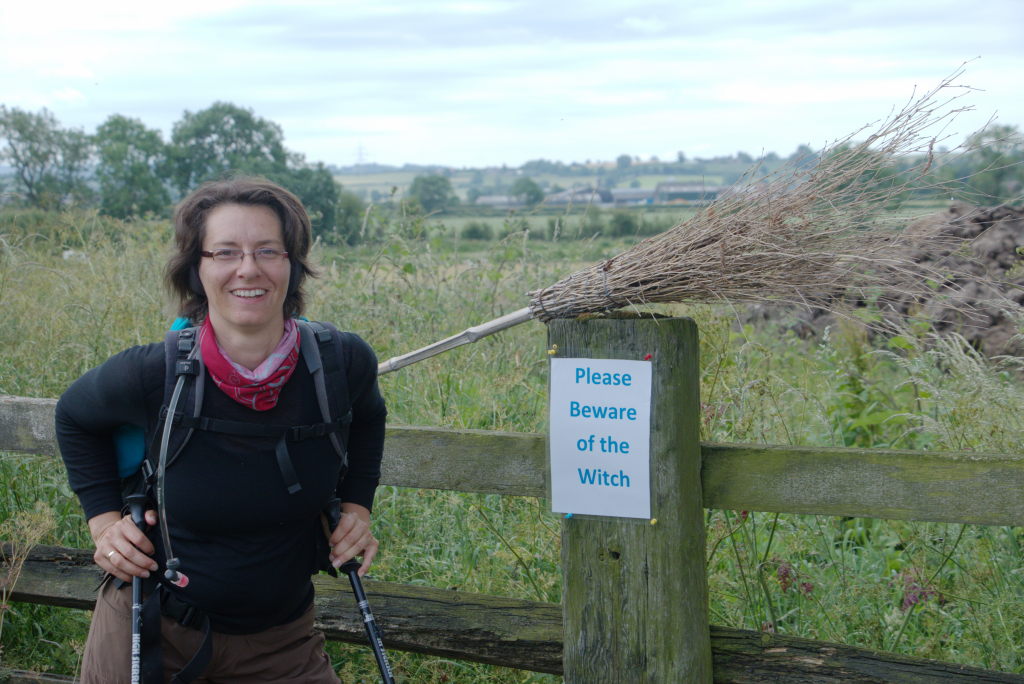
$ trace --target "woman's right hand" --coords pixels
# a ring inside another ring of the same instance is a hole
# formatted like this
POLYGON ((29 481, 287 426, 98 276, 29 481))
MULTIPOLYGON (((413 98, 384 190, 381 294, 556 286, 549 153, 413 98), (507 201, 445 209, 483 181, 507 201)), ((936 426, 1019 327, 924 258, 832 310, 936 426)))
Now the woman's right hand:
MULTIPOLYGON (((151 571, 156 571, 158 566, 151 556, 155 551, 153 544, 127 514, 123 518, 119 512, 112 511, 89 518, 88 523, 96 549, 93 559, 99 567, 123 581, 131 581, 133 576, 148 577, 151 571)), ((155 510, 146 510, 145 517, 147 524, 153 526, 157 524, 157 515, 155 510)))

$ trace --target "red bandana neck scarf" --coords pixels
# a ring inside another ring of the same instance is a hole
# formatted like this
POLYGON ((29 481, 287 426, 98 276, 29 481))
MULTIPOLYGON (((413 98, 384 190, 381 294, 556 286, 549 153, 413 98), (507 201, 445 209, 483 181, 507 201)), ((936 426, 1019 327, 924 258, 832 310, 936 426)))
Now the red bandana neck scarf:
POLYGON ((202 359, 216 386, 241 405, 259 411, 269 410, 276 405, 281 390, 294 371, 298 360, 300 345, 298 326, 293 319, 286 320, 284 333, 277 346, 267 359, 254 370, 250 370, 232 361, 217 342, 215 333, 208 316, 201 327, 200 336, 202 359))

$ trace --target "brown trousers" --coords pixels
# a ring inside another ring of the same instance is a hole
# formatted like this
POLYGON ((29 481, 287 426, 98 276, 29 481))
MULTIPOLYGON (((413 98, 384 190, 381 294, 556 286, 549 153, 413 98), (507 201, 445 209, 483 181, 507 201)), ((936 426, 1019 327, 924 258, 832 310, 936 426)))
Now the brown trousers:
MULTIPOLYGON (((207 668, 195 682, 199 684, 240 684, 252 682, 273 682, 283 684, 339 684, 338 680, 323 649, 324 636, 313 628, 314 610, 312 605, 305 614, 295 621, 254 634, 240 635, 212 633, 213 655, 207 668)), ((113 582, 107 581, 99 592, 83 657, 80 684, 127 684, 130 680, 131 636, 131 588, 116 589, 113 582)), ((202 631, 184 627, 168 617, 161 617, 161 627, 164 679, 168 682, 194 655, 202 640, 202 631)))

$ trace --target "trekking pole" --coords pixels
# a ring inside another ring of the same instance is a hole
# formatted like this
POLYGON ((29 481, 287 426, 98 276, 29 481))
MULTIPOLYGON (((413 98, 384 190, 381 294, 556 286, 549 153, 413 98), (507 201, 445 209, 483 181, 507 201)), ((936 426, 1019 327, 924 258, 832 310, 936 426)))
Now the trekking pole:
MULTIPOLYGON (((143 579, 138 576, 132 576, 131 644, 131 684, 141 684, 141 625, 142 589, 143 579)), ((133 494, 126 497, 132 520, 141 531, 145 532, 146 528, 144 513, 146 498, 145 494, 133 494)))
MULTIPOLYGON (((375 658, 384 684, 396 684, 381 638, 380 631, 370 610, 367 598, 361 583, 358 573, 361 563, 354 560, 349 560, 338 569, 348 575, 364 624, 369 642, 374 652, 375 658)), ((334 530, 340 522, 341 515, 339 499, 335 498, 329 502, 325 510, 330 530, 334 530)))
POLYGON ((384 684, 391 684, 395 683, 390 665, 384 649, 379 629, 371 612, 358 572, 361 565, 358 561, 351 560, 341 565, 339 569, 348 575, 354 593, 362 616, 367 636, 373 650, 384 684))

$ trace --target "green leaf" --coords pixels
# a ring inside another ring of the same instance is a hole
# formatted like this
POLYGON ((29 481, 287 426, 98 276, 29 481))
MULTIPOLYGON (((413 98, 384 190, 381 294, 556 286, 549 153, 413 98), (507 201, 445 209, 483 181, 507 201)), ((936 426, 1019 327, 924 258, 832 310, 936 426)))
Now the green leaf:
POLYGON ((891 348, 910 350, 914 349, 914 345, 905 337, 900 335, 896 335, 888 340, 887 345, 891 348))

